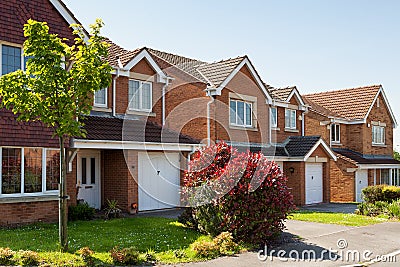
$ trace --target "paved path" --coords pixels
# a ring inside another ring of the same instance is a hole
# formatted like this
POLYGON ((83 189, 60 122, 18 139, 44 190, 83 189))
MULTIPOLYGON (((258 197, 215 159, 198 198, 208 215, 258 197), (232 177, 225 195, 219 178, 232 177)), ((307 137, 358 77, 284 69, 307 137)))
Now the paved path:
MULTIPOLYGON (((277 258, 277 252, 273 253, 274 257, 270 257, 264 261, 259 261, 257 253, 253 252, 244 253, 235 257, 223 257, 211 261, 198 263, 182 264, 176 265, 191 267, 216 266, 245 267, 252 266, 340 266, 353 265, 362 262, 366 262, 363 255, 367 258, 374 258, 378 255, 385 255, 398 252, 400 254, 400 223, 393 222, 363 227, 352 227, 297 221, 291 220, 286 223, 287 228, 284 238, 290 241, 275 249, 276 251, 283 250, 280 255, 284 255, 281 259, 277 258), (299 260, 294 260, 288 256, 290 252, 292 256, 297 257, 296 253, 299 253, 299 260), (339 244, 343 249, 338 248, 338 240, 342 240, 339 244), (329 256, 327 250, 334 252, 329 256), (308 254, 314 251, 317 255, 308 254), (333 259, 337 258, 336 262, 329 259, 333 259), (358 259, 358 253, 360 253, 360 259, 358 259)), ((395 263, 381 262, 373 263, 372 267, 389 266, 400 266, 400 256, 394 254, 395 263)))
POLYGON ((331 212, 350 213, 354 213, 356 208, 357 208, 357 204, 353 203, 320 203, 322 204, 317 204, 304 206, 299 209, 309 211, 327 212, 331 212))

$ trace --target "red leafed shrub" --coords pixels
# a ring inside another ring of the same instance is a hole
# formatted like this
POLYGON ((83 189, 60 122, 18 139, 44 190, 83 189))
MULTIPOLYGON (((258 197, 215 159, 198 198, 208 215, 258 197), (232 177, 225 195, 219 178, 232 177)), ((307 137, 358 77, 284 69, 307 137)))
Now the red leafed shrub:
POLYGON ((286 185, 287 180, 275 163, 268 160, 262 153, 240 153, 223 142, 213 146, 205 148, 195 153, 189 165, 189 170, 185 174, 183 194, 183 199, 187 205, 192 207, 193 216, 197 221, 199 229, 207 232, 215 236, 225 231, 231 232, 236 240, 248 242, 258 245, 264 243, 280 234, 284 227, 283 223, 289 213, 295 209, 293 198, 286 185))

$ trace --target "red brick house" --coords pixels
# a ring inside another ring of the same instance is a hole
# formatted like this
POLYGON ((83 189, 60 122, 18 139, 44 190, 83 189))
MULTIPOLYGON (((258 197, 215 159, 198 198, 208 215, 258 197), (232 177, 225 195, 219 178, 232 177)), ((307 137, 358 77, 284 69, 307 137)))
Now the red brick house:
MULTIPOLYGON (((94 97, 94 108, 92 114, 85 119, 87 134, 85 138, 71 139, 68 147, 69 165, 67 184, 70 205, 76 204, 78 199, 85 199, 92 207, 101 208, 107 199, 118 200, 120 207, 126 211, 131 211, 134 205, 139 204, 139 209, 157 209, 179 205, 179 182, 181 165, 186 165, 185 155, 198 147, 198 141, 162 127, 161 96, 163 88, 168 82, 168 77, 158 66, 147 51, 141 49, 118 58, 109 59, 114 68, 113 83, 110 88, 98 92, 94 97), (140 190, 136 184, 146 177, 140 190), (150 118, 144 121, 141 117, 150 118), (136 91, 141 93, 134 96, 136 91)), ((58 220, 58 188, 59 164, 58 141, 52 137, 52 131, 39 123, 25 123, 16 121, 16 116, 6 109, 0 109, 0 208, 1 214, 0 225, 10 225, 41 221, 49 222, 58 220)), ((79 23, 60 0, 14 1, 9 0, 0 2, 0 75, 24 68, 24 59, 22 45, 24 41, 23 26, 29 18, 41 21, 47 21, 51 32, 70 40, 74 38, 69 27, 70 23, 79 23)))
POLYGON ((397 123, 383 88, 380 84, 362 87, 312 94, 303 96, 310 109, 305 118, 306 135, 321 135, 337 155, 338 161, 330 165, 330 201, 338 202, 361 201, 361 190, 368 185, 385 184, 400 186, 399 172, 400 162, 393 159, 393 130, 397 125, 397 123))

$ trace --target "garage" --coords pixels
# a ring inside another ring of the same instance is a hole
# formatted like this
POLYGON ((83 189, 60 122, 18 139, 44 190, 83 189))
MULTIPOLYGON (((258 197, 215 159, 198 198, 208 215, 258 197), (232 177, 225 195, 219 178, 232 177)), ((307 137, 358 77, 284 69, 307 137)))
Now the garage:
POLYGON ((306 199, 306 204, 310 204, 319 203, 323 202, 323 164, 321 163, 306 163, 305 185, 306 193, 305 191, 306 199))
POLYGON ((139 203, 138 207, 139 211, 153 210, 171 208, 179 206, 180 202, 180 170, 179 153, 147 152, 138 153, 138 195, 139 203))

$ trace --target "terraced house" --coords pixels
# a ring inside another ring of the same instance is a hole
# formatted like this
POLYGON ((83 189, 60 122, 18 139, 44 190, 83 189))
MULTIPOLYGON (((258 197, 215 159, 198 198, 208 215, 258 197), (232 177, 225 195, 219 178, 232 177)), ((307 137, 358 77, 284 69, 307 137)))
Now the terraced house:
POLYGON ((400 185, 399 175, 400 162, 393 159, 393 129, 398 126, 387 97, 381 84, 363 87, 346 89, 307 95, 304 96, 305 102, 310 105, 310 110, 306 117, 306 134, 322 136, 336 154, 338 159, 336 163, 331 164, 330 175, 331 201, 347 202, 352 201, 362 201, 361 192, 364 187, 377 184, 400 185))
MULTIPOLYGON (((183 171, 192 152, 200 146, 224 141, 240 150, 261 151, 277 163, 287 176, 296 203, 300 205, 333 201, 353 201, 354 192, 349 191, 349 182, 355 186, 354 175, 361 178, 365 173, 365 162, 356 162, 358 158, 352 158, 343 149, 352 149, 352 153, 359 152, 364 160, 370 160, 373 153, 381 155, 379 159, 391 164, 377 167, 378 158, 367 167, 369 177, 386 183, 387 171, 394 174, 397 164, 388 156, 392 146, 392 128, 396 123, 382 88, 377 89, 375 98, 358 98, 364 106, 374 106, 371 112, 365 112, 365 120, 354 120, 318 100, 315 96, 302 97, 296 87, 275 88, 265 83, 248 57, 244 56, 213 62, 207 62, 144 47, 132 50, 123 48, 107 39, 110 46, 107 60, 113 68, 111 85, 95 93, 93 97, 93 110, 84 122, 87 135, 69 140, 67 185, 70 205, 75 205, 79 199, 100 210, 108 200, 117 200, 120 207, 126 212, 162 209, 179 206, 183 171), (370 144, 365 146, 358 141, 367 136, 372 129, 370 144), (341 146, 330 139, 340 129, 341 146), (355 132, 361 133, 360 138, 349 141, 355 132), (332 127, 333 135, 327 129, 332 123, 341 125, 332 127), (356 121, 363 127, 351 130, 356 121)), ((52 132, 40 123, 19 123, 10 111, 2 109, 0 113, 0 155, 1 159, 0 174, 0 226, 40 221, 56 221, 58 213, 57 204, 58 196, 59 156, 57 152, 58 142, 51 137, 52 132)), ((22 26, 29 18, 48 22, 50 30, 72 41, 73 36, 68 24, 79 22, 60 0, 15 1, 5 0, 0 3, 0 27, 1 75, 24 67, 22 26)))

